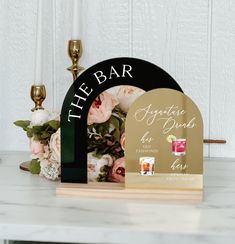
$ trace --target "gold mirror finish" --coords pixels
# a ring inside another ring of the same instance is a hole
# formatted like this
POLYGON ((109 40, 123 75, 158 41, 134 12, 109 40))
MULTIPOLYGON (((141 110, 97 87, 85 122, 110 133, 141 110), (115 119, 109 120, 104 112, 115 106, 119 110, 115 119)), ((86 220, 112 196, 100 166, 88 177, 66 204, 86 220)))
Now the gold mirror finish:
POLYGON ((203 159, 203 124, 201 114, 199 110, 192 100, 184 94, 175 90, 162 88, 149 91, 144 94, 133 103, 127 115, 125 128, 126 132, 126 148, 125 152, 126 164, 126 187, 151 188, 184 189, 202 189, 203 159), (139 159, 143 157, 154 157, 154 175, 140 175, 139 159))

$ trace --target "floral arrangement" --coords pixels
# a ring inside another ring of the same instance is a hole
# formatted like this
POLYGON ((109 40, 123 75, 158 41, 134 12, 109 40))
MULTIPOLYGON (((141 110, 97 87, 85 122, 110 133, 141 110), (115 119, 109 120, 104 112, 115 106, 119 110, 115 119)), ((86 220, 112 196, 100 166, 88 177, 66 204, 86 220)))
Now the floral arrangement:
POLYGON ((21 127, 26 133, 30 141, 31 159, 29 169, 31 173, 35 174, 39 174, 51 180, 55 180, 59 178, 61 165, 60 154, 60 118, 58 114, 50 113, 46 110, 37 110, 32 113, 31 121, 27 120, 21 120, 14 122, 15 125, 21 127))
MULTIPOLYGON (((87 157, 88 173, 88 177, 89 181, 108 182, 124 182, 125 178, 125 159, 124 155, 125 145, 125 119, 128 111, 132 103, 145 92, 141 89, 131 86, 120 86, 109 89, 100 94, 93 102, 89 110, 87 120, 87 135, 88 153, 87 157)), ((60 172, 60 122, 59 117, 51 114, 45 110, 38 110, 32 113, 32 121, 16 121, 15 125, 22 127, 26 131, 27 135, 30 139, 31 156, 30 169, 31 173, 40 174, 48 179, 55 180, 59 178, 60 172)))

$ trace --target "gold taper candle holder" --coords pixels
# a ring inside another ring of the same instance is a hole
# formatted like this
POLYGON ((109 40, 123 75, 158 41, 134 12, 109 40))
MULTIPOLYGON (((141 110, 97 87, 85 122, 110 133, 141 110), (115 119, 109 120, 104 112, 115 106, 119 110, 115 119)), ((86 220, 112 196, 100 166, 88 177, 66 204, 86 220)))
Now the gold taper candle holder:
POLYGON ((40 109, 45 109, 42 106, 42 104, 46 97, 46 89, 44 85, 32 85, 31 88, 31 99, 34 101, 35 105, 35 107, 30 111, 34 111, 40 109))
POLYGON ((81 40, 69 40, 68 45, 68 54, 72 61, 72 66, 66 69, 68 70, 72 73, 74 82, 76 80, 79 74, 84 68, 79 65, 79 59, 81 58, 83 50, 82 49, 82 44, 81 40))

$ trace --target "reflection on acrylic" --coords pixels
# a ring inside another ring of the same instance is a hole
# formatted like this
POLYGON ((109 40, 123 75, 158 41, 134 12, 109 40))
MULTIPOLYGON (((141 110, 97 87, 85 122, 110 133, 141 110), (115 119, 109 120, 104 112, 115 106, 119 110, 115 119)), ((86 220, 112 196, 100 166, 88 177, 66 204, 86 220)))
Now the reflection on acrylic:
POLYGON ((87 146, 88 154, 88 180, 90 181, 123 183, 125 180, 125 157, 124 153, 125 147, 125 122, 128 110, 136 99, 146 92, 145 91, 133 86, 122 85, 107 90, 101 93, 93 102, 89 110, 87 120, 87 140, 88 148, 87 146))

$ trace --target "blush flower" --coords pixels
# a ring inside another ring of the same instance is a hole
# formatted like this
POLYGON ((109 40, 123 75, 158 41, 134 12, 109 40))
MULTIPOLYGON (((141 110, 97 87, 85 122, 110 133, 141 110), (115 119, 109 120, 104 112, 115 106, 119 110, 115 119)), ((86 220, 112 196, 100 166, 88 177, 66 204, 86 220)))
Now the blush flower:
POLYGON ((51 160, 55 161, 60 163, 61 159, 60 155, 61 149, 60 131, 60 130, 59 128, 55 133, 51 135, 49 146, 51 150, 51 160))
POLYGON ((44 153, 44 148, 45 146, 39 141, 34 140, 33 136, 31 139, 30 137, 30 149, 32 154, 37 155, 43 153, 44 153))
POLYGON ((61 172, 61 168, 59 167, 57 163, 52 162, 46 159, 45 159, 41 161, 40 164, 41 171, 40 172, 40 176, 42 176, 50 180, 52 180, 54 181, 59 179, 59 176, 61 172))
POLYGON ((94 153, 88 153, 87 158, 89 159, 87 160, 88 166, 88 180, 92 182, 93 181, 97 181, 97 178, 99 175, 103 166, 107 165, 108 166, 112 166, 113 162, 113 160, 111 156, 107 154, 103 155, 100 159, 92 155, 94 153))
POLYGON ((123 133, 120 139, 120 143, 122 150, 126 151, 125 150, 125 133, 123 133))
POLYGON ((52 152, 48 146, 45 146, 45 153, 40 155, 39 159, 40 163, 40 176, 42 176, 50 180, 55 180, 59 179, 59 176, 61 172, 61 166, 60 162, 54 160, 54 158, 52 158, 52 152))
POLYGON ((125 158, 123 157, 118 159, 114 162, 114 163, 111 174, 110 179, 112 182, 123 183, 125 182, 125 158))
POLYGON ((145 91, 139 88, 133 86, 129 86, 125 85, 120 87, 117 93, 117 97, 119 102, 119 107, 123 110, 121 111, 127 112, 134 101, 143 94, 145 93, 145 91))
POLYGON ((90 125, 96 123, 102 123, 107 121, 110 117, 112 113, 113 108, 117 105, 118 105, 118 101, 115 96, 107 92, 103 92, 94 100, 90 108, 88 113, 88 117, 87 124, 90 125))

